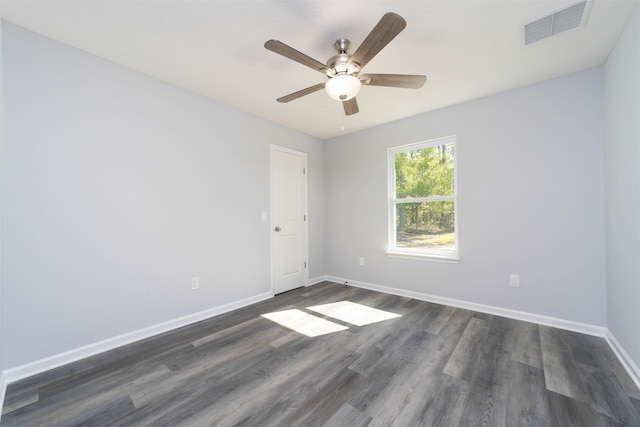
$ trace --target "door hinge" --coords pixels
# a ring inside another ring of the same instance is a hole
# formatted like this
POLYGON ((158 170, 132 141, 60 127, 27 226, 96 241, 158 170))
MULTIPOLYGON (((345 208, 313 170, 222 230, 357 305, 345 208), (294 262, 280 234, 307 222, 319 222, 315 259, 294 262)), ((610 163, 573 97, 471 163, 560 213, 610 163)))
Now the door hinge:
POLYGON ((307 263, 305 260, 304 265, 305 270, 307 267, 307 263))
POLYGON ((304 214, 303 217, 303 221, 306 221, 306 214, 304 214))
POLYGON ((306 175, 306 168, 303 168, 303 175, 306 175))

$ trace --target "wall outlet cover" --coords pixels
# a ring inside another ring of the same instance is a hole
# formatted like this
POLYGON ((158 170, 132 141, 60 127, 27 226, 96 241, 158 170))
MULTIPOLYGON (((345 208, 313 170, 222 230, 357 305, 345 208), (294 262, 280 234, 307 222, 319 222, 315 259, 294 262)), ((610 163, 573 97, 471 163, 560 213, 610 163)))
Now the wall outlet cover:
POLYGON ((509 279, 509 286, 516 287, 520 287, 519 275, 515 274, 510 274, 509 279))

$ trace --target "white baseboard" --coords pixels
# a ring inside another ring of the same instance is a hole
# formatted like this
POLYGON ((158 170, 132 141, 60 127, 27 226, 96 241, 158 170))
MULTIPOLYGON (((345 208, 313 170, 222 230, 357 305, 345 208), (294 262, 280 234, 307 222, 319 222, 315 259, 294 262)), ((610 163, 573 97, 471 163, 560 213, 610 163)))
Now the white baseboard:
POLYGON ((322 275, 324 276, 319 276, 315 278, 311 279, 309 279, 307 284, 306 287, 312 286, 328 280, 326 275, 322 275))
POLYGON ((640 369, 634 362, 628 354, 620 344, 612 333, 607 329, 605 336, 605 338, 614 353, 621 362, 632 379, 637 387, 640 389, 640 369))
POLYGON ((600 337, 604 337, 606 329, 605 327, 582 323, 504 308, 486 305, 460 300, 443 297, 407 290, 357 281, 331 276, 327 276, 326 280, 342 284, 346 283, 351 286, 367 289, 410 298, 480 312, 539 324, 600 337))
POLYGON ((273 297, 272 293, 268 292, 189 315, 127 333, 55 355, 6 370, 2 372, 3 384, 8 384, 58 367, 73 362, 144 339, 166 332, 253 304, 273 297))

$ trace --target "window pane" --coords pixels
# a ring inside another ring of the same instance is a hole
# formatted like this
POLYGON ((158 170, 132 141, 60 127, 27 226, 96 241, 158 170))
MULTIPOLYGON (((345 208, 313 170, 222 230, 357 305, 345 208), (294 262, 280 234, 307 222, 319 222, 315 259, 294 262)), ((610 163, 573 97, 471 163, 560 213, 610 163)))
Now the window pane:
POLYGON ((396 198, 443 196, 454 195, 454 144, 444 144, 442 145, 404 151, 395 154, 396 198))
POLYGON ((453 253, 455 249, 455 232, 454 201, 436 201, 432 202, 412 203, 396 203, 396 248, 418 249, 453 253))

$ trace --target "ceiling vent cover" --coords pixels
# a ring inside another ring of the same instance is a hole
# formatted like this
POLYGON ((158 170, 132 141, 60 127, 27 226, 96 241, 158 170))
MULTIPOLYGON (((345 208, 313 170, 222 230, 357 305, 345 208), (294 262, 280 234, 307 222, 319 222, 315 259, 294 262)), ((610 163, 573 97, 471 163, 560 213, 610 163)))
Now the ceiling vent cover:
POLYGON ((586 0, 585 0, 532 22, 525 24, 525 45, 527 45, 563 32, 580 26, 584 15, 586 0))

